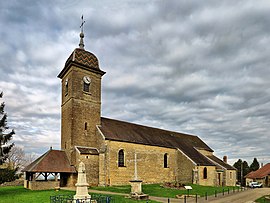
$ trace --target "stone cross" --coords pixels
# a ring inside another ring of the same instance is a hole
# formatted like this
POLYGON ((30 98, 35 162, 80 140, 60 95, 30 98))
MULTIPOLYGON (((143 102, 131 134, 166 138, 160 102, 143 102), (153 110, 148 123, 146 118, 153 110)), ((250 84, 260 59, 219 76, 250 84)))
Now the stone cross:
POLYGON ((137 155, 135 151, 134 158, 134 180, 138 180, 137 167, 137 155))
POLYGON ((134 180, 138 180, 138 169, 137 164, 140 159, 137 159, 137 154, 135 150, 134 156, 134 160, 129 160, 128 162, 133 162, 134 161, 134 180))

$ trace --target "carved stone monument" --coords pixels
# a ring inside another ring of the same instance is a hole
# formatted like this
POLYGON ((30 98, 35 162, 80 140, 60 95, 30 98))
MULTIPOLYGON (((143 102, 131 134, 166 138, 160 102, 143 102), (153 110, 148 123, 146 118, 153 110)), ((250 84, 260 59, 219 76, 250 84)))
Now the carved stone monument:
POLYGON ((147 200, 149 197, 149 195, 143 193, 142 190, 142 180, 138 180, 137 167, 137 155, 135 151, 134 164, 134 180, 131 180, 129 181, 131 185, 131 192, 130 194, 131 198, 135 199, 139 200, 137 199, 142 199, 147 200))
POLYGON ((90 202, 90 200, 91 196, 88 193, 88 188, 89 184, 86 181, 85 164, 82 162, 79 164, 78 173, 77 183, 75 184, 76 188, 76 194, 74 195, 74 199, 85 200, 87 200, 84 202, 90 202))

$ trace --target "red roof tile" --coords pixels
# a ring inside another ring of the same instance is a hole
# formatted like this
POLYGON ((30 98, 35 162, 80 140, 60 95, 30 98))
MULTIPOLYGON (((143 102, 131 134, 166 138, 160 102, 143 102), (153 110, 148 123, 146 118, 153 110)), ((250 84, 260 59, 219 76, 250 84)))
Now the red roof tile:
POLYGON ((254 179, 259 178, 263 178, 269 175, 270 175, 270 163, 269 163, 265 165, 256 171, 253 171, 246 175, 245 178, 249 178, 254 179))
POLYGON ((75 167, 70 165, 70 163, 65 152, 63 151, 57 150, 53 150, 51 149, 37 159, 29 165, 22 170, 24 172, 57 172, 72 173, 76 173, 75 167))

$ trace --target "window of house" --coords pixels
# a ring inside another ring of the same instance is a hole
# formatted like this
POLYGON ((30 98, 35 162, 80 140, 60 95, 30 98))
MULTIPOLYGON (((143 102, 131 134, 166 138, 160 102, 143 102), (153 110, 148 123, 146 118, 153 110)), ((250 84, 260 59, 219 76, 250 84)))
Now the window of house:
POLYGON ((207 170, 206 166, 203 170, 203 178, 206 179, 207 179, 207 170))
POLYGON ((230 172, 230 179, 232 179, 232 172, 230 172))
POLYGON ((164 168, 168 168, 168 154, 166 152, 164 155, 164 168))
POLYGON ((118 167, 124 167, 124 151, 122 148, 120 151, 119 149, 118 156, 118 167))

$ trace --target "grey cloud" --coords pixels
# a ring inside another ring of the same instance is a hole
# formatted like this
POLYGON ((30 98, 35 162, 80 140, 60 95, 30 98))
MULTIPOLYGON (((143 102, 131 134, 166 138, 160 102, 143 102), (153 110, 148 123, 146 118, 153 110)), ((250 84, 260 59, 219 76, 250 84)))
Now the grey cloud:
POLYGON ((107 72, 103 79, 102 115, 113 118, 198 135, 212 147, 220 157, 226 154, 233 159, 244 158, 249 160, 256 156, 263 161, 270 161, 269 154, 264 153, 269 137, 269 99, 270 91, 268 79, 269 71, 269 24, 268 17, 269 5, 266 1, 256 5, 253 1, 148 1, 115 1, 91 1, 49 1, 45 3, 33 1, 20 1, 0 2, 0 25, 5 28, 0 31, 0 67, 0 89, 4 91, 10 123, 17 128, 16 142, 29 150, 40 154, 47 150, 48 145, 59 145, 60 135, 60 81, 56 77, 68 56, 79 43, 80 21, 81 13, 85 18, 85 47, 99 58, 101 68, 107 72), (37 142, 30 147, 29 143, 33 137, 37 137, 37 142))

